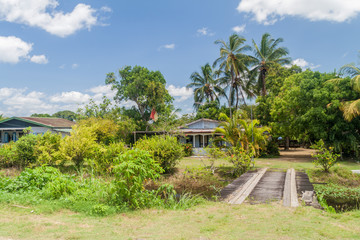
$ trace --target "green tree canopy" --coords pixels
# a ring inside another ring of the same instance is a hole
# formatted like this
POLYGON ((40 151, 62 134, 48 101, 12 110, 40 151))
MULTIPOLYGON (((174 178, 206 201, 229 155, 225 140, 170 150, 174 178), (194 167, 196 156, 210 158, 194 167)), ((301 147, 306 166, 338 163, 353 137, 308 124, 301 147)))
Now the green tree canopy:
POLYGON ((144 67, 138 66, 133 67, 129 66, 126 66, 119 70, 119 80, 117 80, 115 75, 113 72, 108 74, 106 78, 106 84, 111 85, 113 90, 117 91, 114 99, 118 102, 131 100, 135 103, 142 120, 148 122, 151 110, 154 109, 160 113, 164 111, 166 104, 172 104, 173 98, 169 94, 165 87, 166 85, 166 81, 160 71, 151 71, 144 67))
MULTIPOLYGON (((280 88, 276 87, 264 98, 259 98, 259 106, 262 110, 262 113, 268 115, 262 118, 262 123, 268 124, 272 127, 274 135, 296 139, 310 144, 322 139, 328 144, 334 146, 336 151, 351 154, 359 152, 357 147, 360 142, 359 127, 360 119, 355 119, 350 123, 346 122, 343 117, 339 107, 344 99, 352 100, 360 98, 360 94, 352 90, 351 81, 342 81, 338 84, 327 81, 336 78, 335 72, 330 74, 315 72, 308 70, 301 73, 292 73, 287 70, 283 70, 282 75, 286 77, 282 79, 283 84, 279 84, 280 88)), ((271 79, 281 81, 280 79, 271 79)), ((258 108, 256 113, 259 114, 258 108)))
POLYGON ((77 114, 73 112, 68 110, 63 110, 65 111, 60 111, 53 114, 52 117, 54 117, 66 119, 70 121, 75 121, 77 118, 77 114))

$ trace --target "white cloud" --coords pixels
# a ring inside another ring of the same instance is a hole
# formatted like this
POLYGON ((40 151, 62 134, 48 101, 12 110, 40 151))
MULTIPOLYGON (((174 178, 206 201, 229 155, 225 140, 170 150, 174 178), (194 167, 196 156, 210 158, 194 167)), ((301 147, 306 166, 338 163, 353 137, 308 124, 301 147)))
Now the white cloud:
POLYGON ((30 60, 32 62, 39 64, 47 64, 48 62, 48 60, 45 55, 35 55, 31 57, 30 60))
POLYGON ((29 93, 26 93, 27 89, 1 88, 0 90, 0 94, 5 94, 0 99, 4 107, 2 107, 4 115, 9 116, 28 116, 35 112, 42 113, 52 111, 57 107, 48 103, 44 102, 45 94, 41 92, 33 91, 29 93))
POLYGON ((360 1, 354 0, 241 0, 237 8, 238 12, 250 13, 254 15, 254 19, 258 22, 266 25, 273 24, 280 19, 289 16, 301 17, 313 21, 327 21, 344 22, 356 17, 360 11, 360 1))
POLYGON ((199 36, 212 36, 216 34, 214 33, 206 27, 204 27, 202 28, 197 30, 198 37, 199 36))
POLYGON ((29 54, 32 50, 33 43, 28 43, 19 38, 18 38, 14 36, 10 36, 4 37, 5 36, 0 36, 0 62, 11 63, 15 64, 21 61, 22 60, 29 60, 32 62, 40 64, 44 64, 48 63, 48 61, 45 55, 35 55, 31 57, 30 58, 29 54))
POLYGON ((73 63, 71 67, 73 68, 71 69, 76 69, 80 66, 79 65, 75 63, 74 64, 73 63))
POLYGON ((233 31, 237 33, 241 33, 245 31, 245 29, 246 25, 244 23, 243 25, 239 25, 232 28, 233 31))
POLYGON ((62 92, 61 94, 57 94, 51 97, 50 96, 50 101, 56 103, 78 104, 80 104, 88 102, 90 99, 91 98, 90 95, 75 91, 71 91, 69 92, 62 92))
MULTIPOLYGON (((34 27, 38 27, 54 35, 65 37, 75 33, 77 31, 86 28, 90 30, 92 26, 99 24, 98 21, 97 11, 90 6, 82 3, 77 4, 71 12, 64 13, 64 12, 56 9, 60 3, 56 0, 0 0, 0 20, 16 23, 23 24, 34 27)), ((104 7, 100 10, 107 12, 112 9, 104 7)))
POLYGON ((116 90, 112 90, 111 87, 111 85, 101 85, 94 87, 86 91, 89 92, 90 92, 94 94, 92 97, 92 98, 97 104, 101 102, 102 102, 103 95, 112 101, 116 94, 116 90))
POLYGON ((28 58, 28 54, 32 51, 32 43, 28 43, 21 40, 21 39, 14 36, 10 36, 6 37, 0 36, 0 60, 1 62, 14 63, 18 63, 21 59, 25 59, 28 58))
POLYGON ((104 6, 100 9, 104 12, 112 12, 112 9, 111 8, 107 6, 104 6))
POLYGON ((167 49, 171 50, 175 49, 175 44, 173 43, 171 44, 167 44, 163 45, 158 48, 159 52, 161 49, 167 49))
POLYGON ((296 65, 302 68, 302 69, 306 69, 310 68, 311 69, 315 69, 321 66, 319 65, 315 65, 306 61, 305 59, 300 58, 293 60, 290 66, 289 64, 287 67, 291 67, 291 65, 296 65))
POLYGON ((188 99, 193 96, 193 89, 184 87, 177 87, 173 85, 169 85, 168 87, 167 85, 167 89, 170 95, 174 97, 176 102, 182 102, 188 99))

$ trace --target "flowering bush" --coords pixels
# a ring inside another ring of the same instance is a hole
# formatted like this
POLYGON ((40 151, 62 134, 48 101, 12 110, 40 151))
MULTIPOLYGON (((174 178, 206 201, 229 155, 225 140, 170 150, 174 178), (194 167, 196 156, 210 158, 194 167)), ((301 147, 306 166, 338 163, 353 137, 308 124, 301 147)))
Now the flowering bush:
POLYGON ((323 140, 320 140, 315 144, 310 147, 318 151, 317 152, 317 153, 312 155, 312 157, 316 158, 313 160, 314 165, 320 167, 325 172, 329 172, 330 168, 334 166, 336 162, 340 155, 333 152, 333 147, 326 148, 324 143, 323 140))
POLYGON ((184 146, 184 153, 186 157, 188 157, 192 155, 192 148, 193 148, 192 144, 189 143, 187 144, 182 145, 184 146))
POLYGON ((254 156, 254 152, 251 150, 249 150, 253 148, 247 149, 247 150, 242 147, 232 147, 229 152, 228 155, 227 159, 233 164, 233 175, 235 176, 239 176, 249 170, 252 162, 252 156, 254 156))

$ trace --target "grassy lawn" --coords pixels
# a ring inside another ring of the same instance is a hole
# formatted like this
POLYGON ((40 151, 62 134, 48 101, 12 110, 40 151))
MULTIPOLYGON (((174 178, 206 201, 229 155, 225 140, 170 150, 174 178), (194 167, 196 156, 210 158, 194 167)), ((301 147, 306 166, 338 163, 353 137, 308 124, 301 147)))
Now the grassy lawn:
POLYGON ((208 202, 184 211, 160 210, 152 209, 114 215, 106 217, 91 217, 66 211, 57 212, 50 214, 38 213, 36 207, 25 209, 4 204, 0 208, 0 239, 127 239, 252 239, 360 239, 360 211, 340 214, 332 214, 309 207, 300 207, 296 209, 286 208, 276 204, 258 205, 230 205, 222 203, 208 202))
MULTIPOLYGON (((25 239, 156 239, 281 239, 360 239, 360 211, 355 211, 336 214, 327 212, 309 207, 302 206, 298 208, 286 208, 277 203, 257 205, 229 205, 221 202, 205 201, 201 204, 186 210, 169 210, 149 209, 110 215, 105 217, 95 217, 80 213, 76 213, 56 207, 55 202, 47 201, 43 203, 37 203, 26 205, 2 202, 0 206, 0 240, 25 239)), ((292 167, 296 169, 314 169, 308 154, 301 155, 296 151, 282 154, 280 158, 262 159, 256 159, 256 167, 267 167, 285 169, 292 167)), ((190 157, 181 160, 178 166, 180 173, 187 169, 203 167, 210 164, 209 159, 190 157)), ((360 164, 353 162, 339 162, 340 166, 350 169, 360 169, 360 164)), ((224 160, 215 161, 216 166, 221 169, 228 169, 230 164, 224 160)), ((196 180, 190 184, 198 183, 201 188, 204 183, 196 180)), ((208 178, 207 185, 213 179, 208 178)))
MULTIPOLYGON (((259 158, 255 159, 255 167, 258 168, 268 167, 271 168, 286 169, 293 168, 297 170, 314 169, 315 167, 309 154, 313 153, 313 150, 294 150, 289 152, 281 151, 281 157, 267 158, 259 158)), ((208 166, 210 163, 209 159, 205 157, 188 157, 182 159, 178 165, 179 169, 193 168, 200 167, 208 166)), ((346 168, 350 170, 360 169, 360 163, 353 161, 338 161, 337 166, 346 168)), ((231 166, 231 163, 223 159, 219 159, 215 161, 215 166, 220 167, 218 168, 231 166)))

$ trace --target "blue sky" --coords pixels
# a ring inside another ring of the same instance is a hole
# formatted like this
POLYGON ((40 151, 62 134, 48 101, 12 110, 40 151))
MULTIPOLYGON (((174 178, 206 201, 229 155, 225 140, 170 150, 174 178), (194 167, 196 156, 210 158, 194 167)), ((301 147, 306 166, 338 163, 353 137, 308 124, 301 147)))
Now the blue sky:
MULTIPOLYGON (((213 43, 218 39, 226 39, 235 31, 246 38, 250 45, 252 39, 259 43, 262 34, 268 32, 275 38, 281 37, 285 40, 282 46, 287 47, 294 62, 304 68, 309 68, 323 72, 331 72, 347 63, 358 63, 359 44, 360 2, 349 0, 219 0, 176 1, 160 0, 155 1, 141 0, 124 1, 120 0, 75 0, 71 1, 59 0, 0 0, 0 112, 6 116, 28 116, 34 113, 51 113, 68 109, 74 111, 90 98, 99 101, 103 95, 110 97, 114 94, 104 84, 106 73, 116 71, 126 65, 141 65, 153 70, 160 70, 167 81, 167 88, 174 97, 176 107, 180 107, 185 113, 192 112, 192 92, 184 87, 190 82, 189 76, 207 62, 212 63, 218 57, 219 47, 213 43)), ((121 103, 128 107, 132 103, 121 103)))

